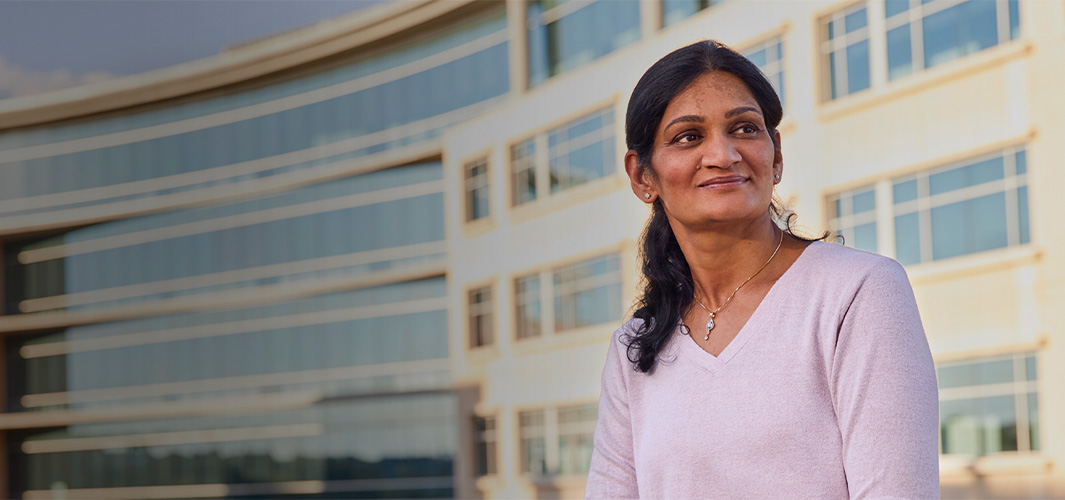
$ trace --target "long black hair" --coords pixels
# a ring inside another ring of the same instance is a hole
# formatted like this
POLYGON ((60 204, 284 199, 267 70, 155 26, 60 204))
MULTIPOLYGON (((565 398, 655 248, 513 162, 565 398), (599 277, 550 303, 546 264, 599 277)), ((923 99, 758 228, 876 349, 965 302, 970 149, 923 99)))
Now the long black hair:
MULTIPOLYGON (((780 147, 775 134, 782 117, 782 106, 774 89, 757 67, 743 56, 717 41, 704 40, 673 51, 652 65, 637 83, 628 103, 626 119, 626 146, 637 154, 641 170, 653 174, 651 163, 656 131, 670 102, 699 76, 714 71, 723 71, 734 75, 746 84, 760 107, 769 133, 776 148, 780 147)), ((648 372, 654 367, 658 354, 668 341, 678 322, 693 300, 694 286, 690 269, 670 225, 660 199, 653 202, 651 215, 641 238, 641 262, 644 279, 642 292, 632 317, 643 320, 633 333, 625 339, 628 346, 628 357, 638 371, 648 372)), ((770 206, 771 215, 784 225, 789 235, 794 214, 788 211, 775 198, 770 206)))

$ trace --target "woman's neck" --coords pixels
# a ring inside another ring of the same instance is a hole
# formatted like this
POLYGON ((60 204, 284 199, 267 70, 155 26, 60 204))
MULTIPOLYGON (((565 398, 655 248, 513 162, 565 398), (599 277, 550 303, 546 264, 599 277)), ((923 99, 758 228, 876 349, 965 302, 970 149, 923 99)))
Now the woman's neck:
POLYGON ((690 231, 678 224, 673 224, 678 243, 691 270, 696 294, 705 305, 716 308, 742 283, 757 272, 770 258, 782 237, 781 231, 767 213, 766 216, 747 224, 737 224, 694 231, 690 231))

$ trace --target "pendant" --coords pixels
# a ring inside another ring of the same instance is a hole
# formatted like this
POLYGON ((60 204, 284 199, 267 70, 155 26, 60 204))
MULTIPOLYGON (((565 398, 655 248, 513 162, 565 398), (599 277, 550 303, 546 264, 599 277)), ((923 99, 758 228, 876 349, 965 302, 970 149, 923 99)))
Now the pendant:
POLYGON ((709 340, 709 336, 712 329, 715 327, 713 319, 715 315, 714 313, 710 313, 710 316, 706 325, 706 334, 703 340, 709 340))

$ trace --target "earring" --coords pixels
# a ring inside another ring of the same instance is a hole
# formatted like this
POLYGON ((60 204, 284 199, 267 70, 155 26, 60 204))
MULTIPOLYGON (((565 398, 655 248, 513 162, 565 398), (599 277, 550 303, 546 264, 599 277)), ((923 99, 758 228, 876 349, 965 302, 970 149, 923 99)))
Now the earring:
POLYGON ((652 195, 649 193, 645 193, 644 196, 644 198, 648 200, 650 199, 652 195))
POLYGON ((780 175, 778 174, 777 173, 774 177, 775 181, 779 181, 780 179, 780 175))

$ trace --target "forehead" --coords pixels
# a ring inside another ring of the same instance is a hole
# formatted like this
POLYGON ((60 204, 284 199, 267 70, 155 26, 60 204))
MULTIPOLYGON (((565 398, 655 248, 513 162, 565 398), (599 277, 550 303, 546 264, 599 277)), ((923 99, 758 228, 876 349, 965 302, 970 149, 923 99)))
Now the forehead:
POLYGON ((670 102, 663 116, 662 123, 668 123, 673 117, 685 115, 696 115, 703 116, 708 119, 723 116, 725 112, 740 106, 751 106, 762 109, 745 83, 738 77, 730 73, 722 71, 713 71, 701 75, 694 80, 670 102))

